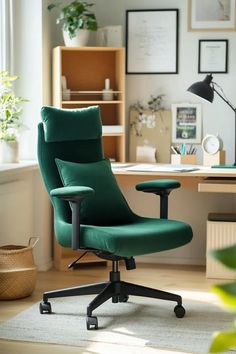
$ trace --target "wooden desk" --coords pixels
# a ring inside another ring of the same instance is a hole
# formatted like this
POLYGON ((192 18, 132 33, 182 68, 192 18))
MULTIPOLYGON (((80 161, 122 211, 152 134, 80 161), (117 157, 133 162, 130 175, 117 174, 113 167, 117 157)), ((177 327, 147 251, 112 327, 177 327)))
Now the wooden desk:
POLYGON ((113 164, 113 171, 119 184, 122 186, 127 187, 134 186, 138 183, 142 181, 156 179, 174 179, 179 180, 183 187, 191 187, 201 192, 236 193, 236 169, 211 168, 207 168, 203 166, 199 166, 199 170, 190 172, 180 172, 172 171, 162 172, 158 172, 128 171, 124 168, 115 168, 115 164, 113 164))
POLYGON ((189 244, 179 249, 152 255, 138 257, 139 262, 174 264, 191 264, 206 265, 207 216, 209 212, 224 213, 236 212, 236 206, 235 195, 231 193, 236 193, 236 169, 216 169, 197 166, 200 170, 189 172, 176 172, 172 171, 162 172, 148 172, 128 171, 121 168, 112 170, 127 200, 133 211, 140 215, 154 217, 159 214, 158 207, 158 202, 155 195, 150 195, 147 193, 140 194, 135 191, 135 185, 140 182, 155 179, 175 179, 180 181, 182 188, 172 193, 170 197, 169 214, 170 218, 178 220, 182 220, 190 224, 194 233, 193 241, 189 244), (224 193, 228 193, 227 198, 224 193))

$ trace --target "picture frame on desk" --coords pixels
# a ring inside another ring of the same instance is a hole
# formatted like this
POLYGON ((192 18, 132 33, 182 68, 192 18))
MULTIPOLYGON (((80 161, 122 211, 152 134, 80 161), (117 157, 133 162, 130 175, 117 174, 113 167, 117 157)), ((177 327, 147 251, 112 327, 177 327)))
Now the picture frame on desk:
POLYGON ((201 142, 202 132, 201 104, 196 103, 181 103, 177 104, 171 104, 172 116, 172 142, 177 143, 185 143, 196 144, 201 142))
POLYGON ((228 39, 222 39, 218 40, 216 39, 210 39, 206 40, 199 40, 198 66, 198 73, 228 73, 228 39))
POLYGON ((191 31, 236 31, 236 0, 220 0, 222 1, 214 0, 188 0, 188 30, 191 31))
POLYGON ((126 10, 126 74, 178 74, 178 25, 179 9, 152 9, 150 10, 126 10))

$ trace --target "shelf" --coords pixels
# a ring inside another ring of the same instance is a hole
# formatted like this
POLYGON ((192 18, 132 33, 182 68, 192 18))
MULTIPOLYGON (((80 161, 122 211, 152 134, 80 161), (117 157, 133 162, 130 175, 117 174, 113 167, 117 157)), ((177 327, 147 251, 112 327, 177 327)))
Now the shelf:
POLYGON ((62 101, 62 104, 66 105, 81 104, 87 104, 85 105, 90 104, 120 104, 124 101, 113 100, 111 101, 95 100, 83 100, 85 101, 79 100, 81 101, 62 101))
POLYGON ((125 48, 95 47, 74 47, 70 48, 64 47, 57 47, 53 49, 53 105, 59 108, 70 109, 78 109, 95 105, 99 106, 101 119, 103 127, 103 141, 104 155, 109 158, 113 158, 117 161, 124 162, 125 160, 126 133, 125 124, 125 48), (106 79, 109 78, 109 86, 113 92, 111 96, 105 95, 104 88, 107 84, 106 79), (62 81, 63 75, 66 79, 66 86, 62 81))
MULTIPOLYGON (((99 95, 103 94, 103 90, 98 91, 94 91, 90 90, 92 91, 70 91, 70 94, 73 95, 99 95)), ((124 93, 121 91, 117 91, 113 90, 112 92, 113 94, 124 93)))
POLYGON ((103 125, 102 128, 102 132, 104 136, 108 135, 109 136, 119 136, 124 134, 124 130, 123 126, 119 125, 103 125))

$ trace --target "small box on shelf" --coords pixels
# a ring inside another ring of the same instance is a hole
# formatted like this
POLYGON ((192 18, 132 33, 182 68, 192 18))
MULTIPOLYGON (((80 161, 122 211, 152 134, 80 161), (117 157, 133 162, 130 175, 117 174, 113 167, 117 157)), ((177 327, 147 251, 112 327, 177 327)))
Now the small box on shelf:
POLYGON ((197 156, 194 154, 187 154, 183 155, 179 154, 172 154, 171 157, 171 163, 174 164, 197 164, 197 156))

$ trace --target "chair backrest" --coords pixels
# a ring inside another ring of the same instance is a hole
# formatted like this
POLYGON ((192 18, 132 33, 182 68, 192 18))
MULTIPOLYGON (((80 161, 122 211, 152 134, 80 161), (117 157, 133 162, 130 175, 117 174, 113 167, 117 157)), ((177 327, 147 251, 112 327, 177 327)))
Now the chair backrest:
MULTIPOLYGON (((86 165, 87 169, 90 163, 95 163, 104 162, 104 156, 102 144, 102 127, 100 115, 100 111, 98 105, 86 108, 78 109, 59 109, 52 107, 43 107, 41 112, 43 123, 38 124, 38 159, 42 177, 49 194, 52 189, 58 188, 63 186, 61 176, 58 171, 58 167, 56 161, 75 163, 79 165, 86 165)), ((113 197, 114 205, 118 210, 113 210, 114 215, 120 215, 122 220, 129 219, 132 213, 127 204, 115 181, 113 174, 110 179, 108 171, 108 179, 112 180, 113 197), (117 204, 114 200, 118 200, 117 204)), ((54 207, 54 217, 63 220, 67 222, 71 222, 71 211, 68 202, 53 197, 51 200, 54 207)), ((103 195, 98 193, 97 196, 96 207, 100 208, 99 203, 101 204, 101 213, 104 208, 104 195, 108 190, 103 191, 103 195)), ((93 223, 93 217, 96 225, 97 214, 91 212, 91 205, 88 209, 91 215, 88 220, 85 216, 84 220, 93 223)), ((104 189, 104 181, 100 181, 103 183, 101 187, 104 189)), ((92 175, 96 175, 96 170, 92 175)), ((88 172, 88 176, 93 177, 88 172)), ((88 177, 88 187, 90 182, 88 177)), ((112 205, 108 208, 112 209, 112 205)))

